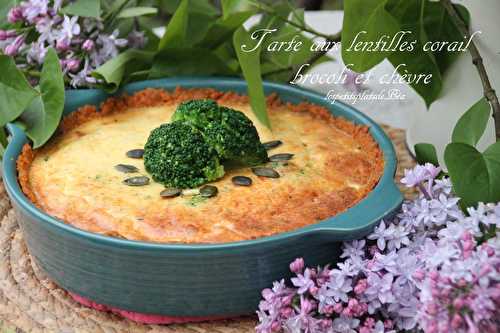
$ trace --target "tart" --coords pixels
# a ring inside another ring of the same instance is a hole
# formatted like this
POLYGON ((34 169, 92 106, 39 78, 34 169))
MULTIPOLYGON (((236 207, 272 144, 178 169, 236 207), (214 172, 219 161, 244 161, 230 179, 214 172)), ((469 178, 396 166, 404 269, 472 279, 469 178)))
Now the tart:
POLYGON ((383 172, 384 160, 382 152, 366 127, 333 116, 326 108, 306 103, 295 104, 282 103, 275 94, 267 98, 268 112, 273 127, 272 131, 260 124, 253 114, 246 96, 209 89, 177 89, 173 91, 146 89, 129 96, 108 98, 100 107, 85 106, 64 118, 56 136, 42 148, 35 150, 26 144, 17 162, 20 183, 23 191, 38 208, 67 223, 88 231, 133 240, 175 243, 220 243, 253 239, 289 231, 312 224, 345 211, 364 198, 378 182, 383 172), (257 177, 250 168, 227 169, 224 177, 210 184, 217 186, 219 193, 216 197, 182 196, 167 199, 160 196, 164 185, 153 182, 145 186, 125 186, 122 181, 127 177, 114 167, 119 164, 133 165, 139 169, 138 175, 149 176, 141 159, 133 159, 126 156, 126 151, 143 147, 151 130, 169 121, 178 104, 189 99, 211 98, 221 105, 239 110, 246 114, 255 124, 262 142, 281 140, 283 144, 269 151, 269 155, 284 153, 295 154, 290 161, 267 163, 280 173, 280 178, 257 177), (252 179, 252 186, 236 186, 231 179, 235 176, 245 176, 252 179))

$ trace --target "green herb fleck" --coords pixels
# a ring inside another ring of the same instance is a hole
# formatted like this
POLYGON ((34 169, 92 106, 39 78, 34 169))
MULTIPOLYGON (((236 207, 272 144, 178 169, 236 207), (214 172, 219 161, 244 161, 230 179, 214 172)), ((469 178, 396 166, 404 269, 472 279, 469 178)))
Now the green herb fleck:
POLYGON ((196 195, 191 197, 186 201, 186 204, 190 206, 195 207, 200 204, 205 202, 208 198, 200 195, 196 195))

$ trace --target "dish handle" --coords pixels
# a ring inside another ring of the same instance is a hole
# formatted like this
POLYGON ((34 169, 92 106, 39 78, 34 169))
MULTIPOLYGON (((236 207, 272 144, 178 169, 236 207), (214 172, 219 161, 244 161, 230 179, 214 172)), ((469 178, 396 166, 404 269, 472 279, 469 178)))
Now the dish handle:
POLYGON ((393 179, 382 184, 379 184, 367 197, 345 212, 321 222, 313 226, 312 232, 326 236, 329 240, 342 241, 357 239, 361 238, 369 234, 380 221, 392 217, 400 207, 403 201, 403 196, 393 179))

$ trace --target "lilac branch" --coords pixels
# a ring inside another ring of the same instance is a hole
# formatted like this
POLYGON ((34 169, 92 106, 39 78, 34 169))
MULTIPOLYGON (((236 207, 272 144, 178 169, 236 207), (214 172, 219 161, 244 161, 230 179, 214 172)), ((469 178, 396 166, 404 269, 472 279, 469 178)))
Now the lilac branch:
MULTIPOLYGON (((492 87, 481 56, 477 47, 472 40, 469 47, 469 51, 472 57, 472 62, 475 66, 481 79, 485 97, 491 105, 493 112, 493 116, 495 123, 495 129, 496 141, 500 141, 500 104, 495 91, 492 87)), ((467 27, 464 21, 453 5, 450 0, 441 0, 441 3, 448 13, 461 34, 467 39, 470 40, 471 36, 467 27)))

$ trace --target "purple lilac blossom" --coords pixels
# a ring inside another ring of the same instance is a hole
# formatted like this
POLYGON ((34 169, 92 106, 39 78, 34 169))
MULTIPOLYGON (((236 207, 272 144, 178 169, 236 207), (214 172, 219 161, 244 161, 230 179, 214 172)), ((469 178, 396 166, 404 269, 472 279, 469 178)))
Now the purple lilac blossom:
POLYGON ((7 20, 8 22, 13 24, 19 22, 23 20, 23 9, 19 6, 14 6, 8 13, 7 20))
POLYGON ((25 38, 25 36, 21 35, 19 36, 17 36, 12 43, 6 46, 4 50, 5 55, 10 56, 16 56, 24 44, 25 38))
MULTIPOLYGON (((147 40, 142 32, 134 30, 123 39, 118 30, 114 30, 111 34, 105 33, 105 27, 101 19, 87 18, 63 14, 60 9, 68 4, 69 0, 27 0, 10 9, 7 16, 8 22, 16 25, 14 30, 0 30, 0 51, 14 58, 18 66, 26 70, 35 72, 40 71, 48 48, 54 48, 57 52, 67 82, 74 88, 83 87, 91 87, 99 83, 91 74, 100 66, 109 60, 115 57, 127 46, 138 48, 143 48, 147 40), (38 34, 27 45, 25 42, 25 32, 32 29, 38 34)), ((36 82, 36 77, 28 77, 28 80, 36 82)))
POLYGON ((452 193, 450 179, 436 179, 442 170, 429 164, 406 171, 402 182, 409 187, 416 187, 422 193, 413 200, 404 201, 400 211, 392 218, 381 222, 365 239, 343 242, 343 251, 335 268, 304 268, 304 259, 295 260, 290 267, 296 277, 292 278, 292 287, 286 287, 283 280, 281 289, 287 290, 287 302, 269 301, 269 295, 265 295, 258 312, 260 323, 255 330, 259 333, 274 332, 310 332, 333 333, 340 332, 373 333, 394 332, 403 330, 436 333, 497 332, 500 322, 500 203, 480 203, 474 208, 468 208, 465 215, 458 205, 459 199, 452 193), (307 304, 306 309, 289 304, 307 304), (491 237, 492 227, 496 232, 491 237), (490 238, 483 240, 488 233, 490 238))
POLYGON ((22 15, 25 20, 30 23, 35 23, 35 20, 40 17, 48 14, 49 2, 48 0, 30 0, 21 3, 20 7, 22 8, 22 15))
POLYGON ((342 82, 343 85, 346 90, 353 92, 358 93, 366 89, 363 84, 362 81, 364 81, 362 74, 360 74, 350 70, 346 70, 345 76, 342 82))

